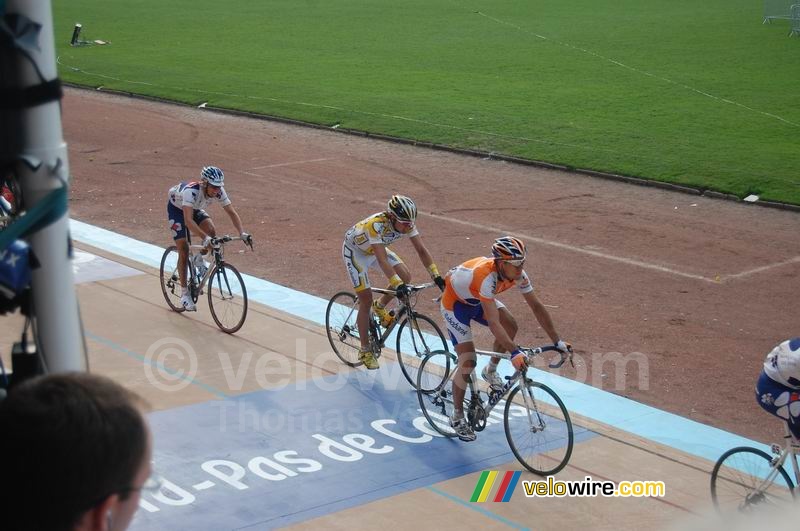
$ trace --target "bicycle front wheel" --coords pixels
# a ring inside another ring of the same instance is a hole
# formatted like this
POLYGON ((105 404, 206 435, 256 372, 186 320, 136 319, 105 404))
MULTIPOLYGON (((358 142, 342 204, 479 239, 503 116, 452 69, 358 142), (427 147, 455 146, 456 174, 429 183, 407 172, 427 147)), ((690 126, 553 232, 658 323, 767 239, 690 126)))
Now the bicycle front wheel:
POLYGON ((567 410, 562 401, 554 391, 542 383, 527 380, 516 387, 510 394, 506 402, 504 417, 505 432, 511 450, 520 463, 529 471, 544 476, 556 474, 566 466, 571 456, 574 442, 573 427, 567 410))
POLYGON ((162 292, 167 303, 173 311, 182 312, 185 310, 181 302, 181 289, 178 270, 178 262, 179 254, 176 246, 167 247, 163 254, 160 265, 160 280, 162 292))
POLYGON ((421 411, 431 427, 441 434, 447 437, 453 437, 457 434, 450 425, 450 418, 453 414, 454 407, 453 398, 453 376, 457 366, 457 358, 455 354, 443 350, 430 352, 421 362, 417 376, 416 388, 421 411))
POLYGON ((326 332, 332 349, 342 362, 351 367, 357 367, 363 364, 358 358, 360 347, 360 332, 357 325, 358 305, 358 298, 352 293, 344 291, 336 294, 329 301, 326 311, 326 332))
POLYGON ((417 384, 418 369, 424 357, 434 350, 447 351, 447 345, 443 334, 435 322, 424 315, 415 313, 409 315, 399 326, 397 334, 396 349, 399 364, 406 379, 415 389, 417 384))
POLYGON ((247 314, 248 302, 245 284, 238 270, 232 265, 225 263, 220 266, 216 266, 209 277, 207 294, 209 305, 213 319, 220 329, 227 333, 232 334, 239 330, 244 323, 247 314))
POLYGON ((776 469, 772 467, 772 457, 762 450, 749 447, 738 447, 727 451, 717 461, 711 474, 711 494, 714 505, 721 512, 753 510, 757 505, 772 507, 781 504, 788 504, 795 496, 794 485, 787 472, 782 466, 776 469))

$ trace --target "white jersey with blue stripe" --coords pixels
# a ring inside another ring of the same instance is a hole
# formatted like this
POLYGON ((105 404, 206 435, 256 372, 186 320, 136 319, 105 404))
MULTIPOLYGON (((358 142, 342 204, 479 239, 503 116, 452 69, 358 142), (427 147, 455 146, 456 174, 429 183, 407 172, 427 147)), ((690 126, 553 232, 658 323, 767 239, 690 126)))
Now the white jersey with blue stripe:
POLYGON ((189 182, 182 182, 172 187, 169 191, 169 200, 171 204, 180 209, 184 206, 190 206, 195 210, 203 210, 210 204, 214 202, 219 202, 222 207, 232 204, 223 187, 220 189, 219 197, 208 197, 202 191, 200 181, 191 181, 189 182))
POLYGON ((770 378, 786 386, 796 389, 800 389, 800 337, 785 341, 778 345, 768 354, 764 363, 764 371, 770 378))

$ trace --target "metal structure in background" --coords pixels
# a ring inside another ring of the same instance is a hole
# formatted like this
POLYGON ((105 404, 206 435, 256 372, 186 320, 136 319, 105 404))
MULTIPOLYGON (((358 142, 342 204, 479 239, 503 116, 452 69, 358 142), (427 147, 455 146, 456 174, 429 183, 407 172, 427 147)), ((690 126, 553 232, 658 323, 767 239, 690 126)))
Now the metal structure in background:
POLYGON ((790 19, 790 14, 791 6, 798 1, 796 0, 764 0, 764 14, 763 23, 768 24, 775 19, 790 19))
POLYGON ((85 346, 73 278, 67 209, 68 161, 66 145, 63 139, 60 107, 61 89, 56 67, 53 24, 50 0, 0 0, 0 135, 0 163, 14 173, 21 188, 25 211, 46 209, 48 215, 25 236, 40 265, 32 271, 32 309, 37 345, 49 372, 87 369, 85 346))
POLYGON ((789 36, 800 36, 800 3, 792 5, 790 13, 791 17, 790 19, 791 25, 789 36))

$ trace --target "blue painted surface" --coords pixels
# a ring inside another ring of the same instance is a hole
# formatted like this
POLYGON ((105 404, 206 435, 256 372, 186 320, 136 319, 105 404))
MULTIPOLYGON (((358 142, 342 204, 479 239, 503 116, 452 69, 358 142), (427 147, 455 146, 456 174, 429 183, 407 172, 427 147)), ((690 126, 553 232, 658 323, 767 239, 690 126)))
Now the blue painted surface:
POLYGON ((141 271, 104 258, 85 251, 74 250, 72 263, 75 281, 76 284, 86 283, 132 276, 143 275, 141 271))
MULTIPOLYGON (((132 529, 264 529, 284 526, 485 469, 493 469, 515 460, 506 440, 502 422, 502 403, 496 409, 500 416, 478 436, 478 442, 468 443, 427 434, 414 392, 385 387, 380 372, 351 372, 345 382, 339 375, 300 383, 275 391, 260 391, 224 400, 218 400, 152 413, 150 419, 156 442, 155 468, 167 479, 167 497, 142 496, 147 503, 138 513, 132 529), (386 435, 386 429, 398 436, 386 435)), ((576 427, 576 444, 596 435, 576 427)))
MULTIPOLYGON (((728 449, 737 446, 752 446, 769 451, 769 447, 746 438, 632 401, 594 387, 547 372, 534 370, 532 376, 555 389, 570 411, 688 453, 714 461, 728 449)), ((326 300, 248 275, 243 275, 251 299, 263 304, 324 326, 326 300)), ((72 236, 77 240, 109 251, 157 268, 164 248, 149 244, 71 219, 70 225, 72 236)), ((499 368, 501 375, 510 375, 509 364, 501 364, 499 368)), ((480 355, 478 372, 487 361, 480 355)))

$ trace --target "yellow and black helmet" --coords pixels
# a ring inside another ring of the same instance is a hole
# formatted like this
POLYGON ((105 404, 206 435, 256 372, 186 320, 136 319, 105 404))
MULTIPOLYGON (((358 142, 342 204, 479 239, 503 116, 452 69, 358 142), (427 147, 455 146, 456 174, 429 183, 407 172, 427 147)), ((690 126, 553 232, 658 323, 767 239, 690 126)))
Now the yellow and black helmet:
POLYGON ((413 200, 405 196, 399 195, 393 195, 387 205, 388 212, 392 213, 398 220, 405 221, 414 222, 417 216, 417 208, 413 200))

